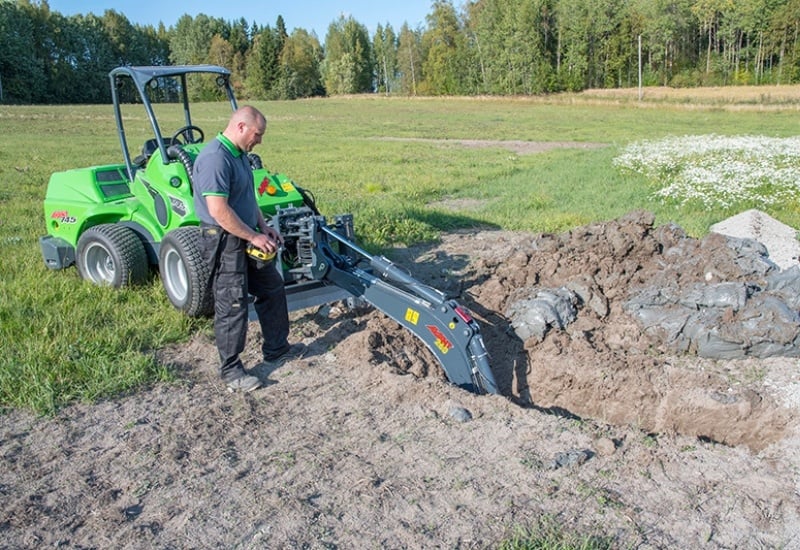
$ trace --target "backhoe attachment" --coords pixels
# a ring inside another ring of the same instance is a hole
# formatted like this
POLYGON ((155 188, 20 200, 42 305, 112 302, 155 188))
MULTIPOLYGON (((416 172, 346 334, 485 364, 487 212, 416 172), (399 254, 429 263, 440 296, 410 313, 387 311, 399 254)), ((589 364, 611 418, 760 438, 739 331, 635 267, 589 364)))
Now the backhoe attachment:
POLYGON ((450 382, 473 393, 499 393, 490 365, 478 324, 466 309, 439 291, 417 280, 385 257, 371 255, 353 243, 352 216, 337 216, 333 226, 328 226, 324 218, 308 207, 291 207, 277 210, 270 223, 284 238, 284 249, 281 254, 288 291, 291 297, 293 283, 303 289, 299 294, 306 294, 316 287, 321 296, 327 293, 319 288, 333 286, 344 291, 351 297, 364 300, 388 316, 418 337, 440 362, 450 382))

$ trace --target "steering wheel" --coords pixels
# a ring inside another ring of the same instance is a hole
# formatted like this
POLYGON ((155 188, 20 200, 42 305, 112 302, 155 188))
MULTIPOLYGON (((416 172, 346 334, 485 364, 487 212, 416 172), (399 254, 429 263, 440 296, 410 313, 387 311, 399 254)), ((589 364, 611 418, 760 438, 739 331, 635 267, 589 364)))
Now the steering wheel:
POLYGON ((179 137, 182 138, 183 144, 200 143, 204 141, 204 133, 201 128, 194 125, 188 125, 178 129, 172 136, 171 139, 173 142, 177 141, 179 137), (197 139, 194 139, 194 135, 195 131, 198 135, 197 139))

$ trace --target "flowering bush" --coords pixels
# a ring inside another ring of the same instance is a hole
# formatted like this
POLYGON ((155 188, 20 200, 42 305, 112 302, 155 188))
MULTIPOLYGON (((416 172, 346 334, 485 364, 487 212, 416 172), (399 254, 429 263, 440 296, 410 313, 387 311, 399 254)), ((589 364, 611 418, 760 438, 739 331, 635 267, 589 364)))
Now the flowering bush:
POLYGON ((786 138, 772 138, 761 136, 733 136, 701 135, 695 136, 672 137, 656 141, 642 141, 631 144, 612 162, 621 169, 641 173, 659 185, 655 195, 663 200, 676 200, 682 204, 696 200, 708 207, 729 207, 743 202, 753 206, 767 206, 800 199, 800 137, 786 138))

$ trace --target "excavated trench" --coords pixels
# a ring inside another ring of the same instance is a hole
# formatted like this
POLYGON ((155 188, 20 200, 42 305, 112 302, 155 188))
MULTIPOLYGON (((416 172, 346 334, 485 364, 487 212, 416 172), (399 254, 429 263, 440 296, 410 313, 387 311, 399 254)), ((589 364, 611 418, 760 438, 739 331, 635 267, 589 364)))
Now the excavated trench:
MULTIPOLYGON (((594 224, 557 235, 462 234, 449 236, 435 251, 406 250, 398 256, 401 262, 415 261, 414 272, 429 284, 460 298, 480 322, 492 365, 503 394, 521 405, 616 425, 633 425, 648 433, 678 433, 730 445, 744 445, 755 452, 781 439, 796 420, 793 410, 783 405, 766 387, 758 364, 774 357, 794 358, 800 356, 800 266, 782 270, 770 260, 764 246, 755 241, 711 233, 703 239, 690 238, 677 225, 654 226, 653 214, 637 211, 615 221, 594 224)), ((369 316, 363 333, 365 359, 419 376, 444 376, 435 360, 417 340, 377 312, 369 316)))

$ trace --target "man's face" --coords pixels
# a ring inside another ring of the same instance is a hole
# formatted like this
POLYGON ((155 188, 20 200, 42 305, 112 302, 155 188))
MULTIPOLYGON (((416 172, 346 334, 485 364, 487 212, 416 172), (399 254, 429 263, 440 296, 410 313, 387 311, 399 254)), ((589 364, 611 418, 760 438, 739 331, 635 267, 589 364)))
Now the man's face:
POLYGON ((241 140, 242 150, 248 153, 252 151, 254 147, 262 142, 262 139, 266 129, 266 124, 263 120, 258 123, 253 125, 249 125, 245 123, 242 123, 242 136, 241 140))

